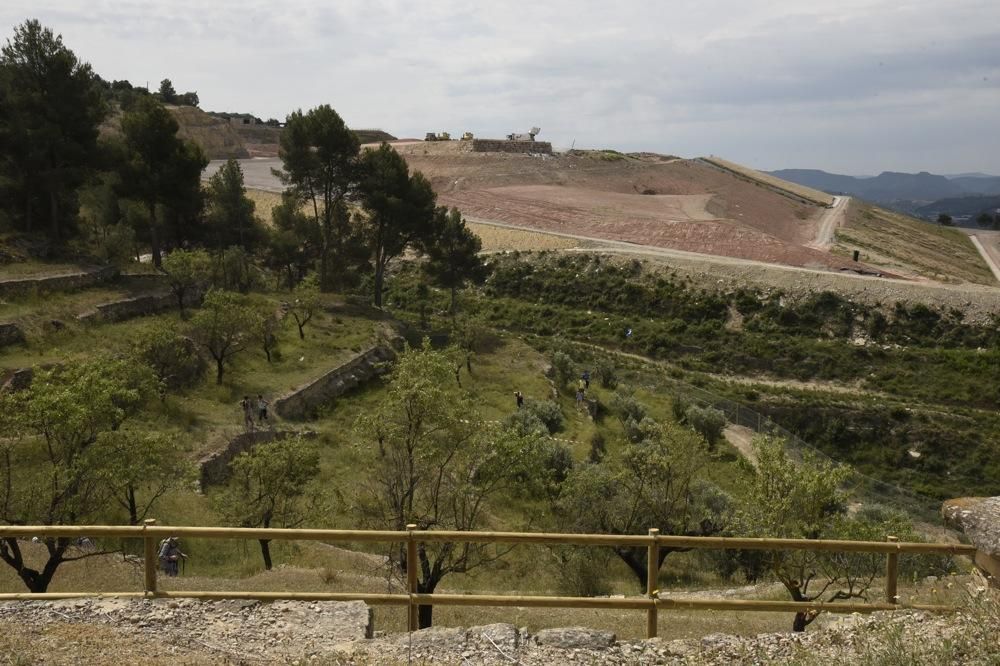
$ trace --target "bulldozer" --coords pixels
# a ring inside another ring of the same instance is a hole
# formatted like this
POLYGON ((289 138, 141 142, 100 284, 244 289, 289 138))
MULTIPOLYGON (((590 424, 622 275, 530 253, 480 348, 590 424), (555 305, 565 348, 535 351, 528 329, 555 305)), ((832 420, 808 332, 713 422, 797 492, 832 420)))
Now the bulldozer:
POLYGON ((462 136, 462 140, 465 141, 473 140, 474 136, 472 132, 471 132, 465 131, 462 136))
POLYGON ((424 141, 451 141, 450 132, 439 132, 441 133, 427 132, 424 141))

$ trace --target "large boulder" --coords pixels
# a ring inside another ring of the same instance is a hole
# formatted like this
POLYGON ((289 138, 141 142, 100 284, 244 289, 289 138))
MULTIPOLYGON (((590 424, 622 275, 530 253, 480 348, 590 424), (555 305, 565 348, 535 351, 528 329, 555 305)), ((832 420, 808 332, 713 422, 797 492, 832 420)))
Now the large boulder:
POLYGON ((535 638, 537 644, 564 649, 577 649, 600 650, 609 648, 616 643, 615 633, 578 627, 567 628, 543 629, 538 632, 535 638))
POLYGON ((941 510, 946 522, 963 531, 970 541, 977 549, 976 564, 994 577, 994 581, 1000 580, 1000 497, 978 498, 961 498, 946 501, 941 510))

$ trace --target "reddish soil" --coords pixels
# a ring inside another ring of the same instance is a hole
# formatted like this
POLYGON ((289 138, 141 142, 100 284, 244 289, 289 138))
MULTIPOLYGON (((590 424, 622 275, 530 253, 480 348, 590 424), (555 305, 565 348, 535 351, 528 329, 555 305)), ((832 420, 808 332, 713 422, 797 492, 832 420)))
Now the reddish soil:
POLYGON ((589 155, 532 157, 527 155, 471 152, 458 142, 443 144, 417 144, 397 146, 412 168, 423 172, 432 181, 442 204, 459 207, 470 218, 591 237, 796 266, 839 269, 865 268, 828 252, 804 247, 816 237, 823 208, 798 203, 766 189, 691 160, 664 160, 658 156, 606 160, 589 155))

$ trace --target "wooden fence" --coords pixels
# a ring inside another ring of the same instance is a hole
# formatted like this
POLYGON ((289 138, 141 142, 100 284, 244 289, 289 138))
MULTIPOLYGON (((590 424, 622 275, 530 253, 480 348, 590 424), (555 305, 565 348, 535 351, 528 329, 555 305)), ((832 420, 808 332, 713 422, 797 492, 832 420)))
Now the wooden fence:
POLYGON ((385 531, 192 527, 158 526, 153 519, 140 526, 0 526, 0 538, 35 537, 110 537, 143 539, 144 549, 144 592, 127 593, 0 593, 0 600, 60 599, 94 597, 121 597, 324 601, 363 601, 369 604, 407 606, 409 630, 416 630, 419 605, 499 606, 646 610, 647 618, 646 636, 651 638, 657 636, 657 616, 659 609, 848 613, 908 609, 944 612, 955 610, 950 606, 900 603, 897 595, 898 561, 900 554, 942 554, 976 556, 976 548, 971 545, 899 542, 892 536, 885 542, 789 539, 667 536, 652 528, 646 535, 439 531, 419 531, 411 524, 406 531, 385 531), (157 545, 161 539, 171 536, 207 539, 232 539, 311 540, 329 542, 407 543, 407 563, 417 562, 417 543, 447 542, 462 543, 645 547, 648 554, 648 581, 646 597, 622 598, 461 594, 422 594, 417 591, 417 567, 407 566, 407 594, 206 591, 166 591, 157 589, 157 545), (690 598, 676 599, 661 595, 657 587, 660 547, 692 549, 795 550, 886 554, 886 598, 884 602, 808 602, 690 598))

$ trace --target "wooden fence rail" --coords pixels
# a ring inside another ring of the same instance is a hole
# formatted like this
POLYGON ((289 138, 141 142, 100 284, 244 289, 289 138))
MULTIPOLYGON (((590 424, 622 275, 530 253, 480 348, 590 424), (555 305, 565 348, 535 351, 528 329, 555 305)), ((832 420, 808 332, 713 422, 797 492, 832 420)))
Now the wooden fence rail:
POLYGON ((128 593, 0 593, 0 600, 34 600, 85 598, 89 597, 227 599, 326 601, 361 601, 375 605, 407 606, 410 631, 418 627, 418 606, 425 605, 542 607, 645 610, 647 614, 646 635, 655 638, 659 609, 756 611, 761 612, 821 612, 848 613, 908 609, 944 612, 955 610, 949 606, 922 604, 899 604, 897 595, 898 559, 901 554, 946 554, 976 557, 974 545, 901 542, 890 536, 886 542, 718 537, 685 537, 662 535, 654 528, 645 535, 440 531, 419 531, 414 524, 403 531, 236 528, 160 526, 152 518, 140 526, 0 526, 0 538, 35 537, 111 537, 143 539, 144 591, 128 593), (329 542, 407 543, 407 594, 208 591, 166 591, 157 589, 157 543, 168 536, 213 539, 319 540, 329 542), (645 547, 647 551, 648 578, 646 597, 622 598, 457 594, 422 594, 417 591, 417 567, 408 565, 417 561, 417 544, 423 542, 645 547), (886 600, 882 602, 803 602, 688 598, 676 599, 665 596, 657 588, 660 547, 697 549, 794 550, 877 553, 886 555, 886 600))

